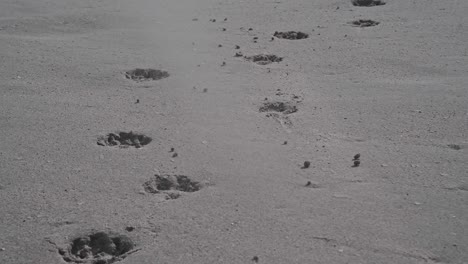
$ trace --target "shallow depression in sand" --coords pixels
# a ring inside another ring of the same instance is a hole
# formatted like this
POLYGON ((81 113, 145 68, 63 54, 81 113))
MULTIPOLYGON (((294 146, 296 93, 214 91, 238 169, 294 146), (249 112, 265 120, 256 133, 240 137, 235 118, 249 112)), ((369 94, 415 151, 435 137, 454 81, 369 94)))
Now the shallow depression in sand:
POLYGON ((386 3, 380 0, 352 0, 352 4, 355 6, 365 6, 369 7, 370 6, 376 6, 385 5, 386 3))
POLYGON ((294 31, 280 32, 276 31, 274 34, 274 38, 275 37, 283 39, 294 40, 305 39, 309 37, 309 35, 305 33, 297 31, 298 32, 294 31))
POLYGON ((159 79, 161 79, 169 77, 169 73, 166 71, 159 70, 155 69, 146 69, 136 68, 136 69, 125 72, 126 79, 130 79, 136 81, 161 80, 159 79))
POLYGON ((133 133, 132 131, 128 132, 124 132, 110 133, 105 136, 98 137, 97 144, 101 146, 107 146, 125 148, 131 147, 140 148, 148 144, 152 141, 152 138, 142 134, 133 133))
POLYGON ((246 60, 251 61, 257 64, 262 65, 266 65, 275 62, 280 62, 284 59, 282 58, 272 54, 258 54, 260 55, 246 56, 244 57, 246 60))
POLYGON ((66 262, 78 263, 109 264, 124 259, 132 250, 134 248, 134 244, 131 239, 123 235, 111 234, 104 232, 97 232, 90 235, 86 235, 78 237, 72 240, 68 248, 66 249, 60 249, 59 252, 66 262))
POLYGON ((157 174, 149 180, 144 183, 143 186, 144 190, 148 193, 156 194, 158 193, 162 193, 166 194, 166 199, 174 199, 179 198, 181 194, 173 191, 188 192, 194 192, 198 191, 202 188, 202 184, 196 181, 191 180, 188 176, 182 175, 159 175, 157 174))
POLYGON ((265 102, 259 109, 260 112, 280 112, 284 114, 290 114, 294 113, 298 111, 297 106, 291 103, 287 102, 265 102))
POLYGON ((350 22, 351 25, 359 27, 370 27, 375 26, 380 24, 381 23, 376 21, 370 20, 366 20, 361 19, 357 20, 350 22))
POLYGON ((448 144, 447 146, 451 149, 455 150, 459 150, 463 149, 463 145, 453 144, 448 144))

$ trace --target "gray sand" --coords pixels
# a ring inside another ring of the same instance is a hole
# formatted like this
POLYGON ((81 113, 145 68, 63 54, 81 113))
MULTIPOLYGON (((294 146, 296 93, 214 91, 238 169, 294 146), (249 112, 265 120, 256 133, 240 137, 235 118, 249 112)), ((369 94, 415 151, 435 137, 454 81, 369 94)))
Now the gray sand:
POLYGON ((84 258, 71 263, 90 263, 103 250, 111 262, 143 264, 158 263, 424 263, 468 263, 468 50, 468 1, 390 0, 383 6, 359 7, 346 0, 283 1, 173 0, 1 0, 0 5, 0 126, 3 137, 0 144, 0 264, 63 263, 73 240, 82 237, 95 252, 84 246, 78 248, 84 258), (138 68, 166 71, 168 75, 155 80, 127 79, 125 73, 138 68), (283 59, 260 65, 244 57, 270 53, 283 59), (308 38, 292 39, 273 37, 275 32, 297 31, 308 34, 308 38), (114 239, 132 239, 134 251, 123 250, 114 239), (281 102, 294 108, 273 107, 260 112, 267 102, 281 102), (359 20, 372 20, 380 23, 366 28, 352 24, 359 20), (360 153, 359 166, 354 167, 353 155, 360 153), (119 139, 109 134, 130 133, 119 139), (101 231, 99 238, 92 242, 93 234, 101 231))

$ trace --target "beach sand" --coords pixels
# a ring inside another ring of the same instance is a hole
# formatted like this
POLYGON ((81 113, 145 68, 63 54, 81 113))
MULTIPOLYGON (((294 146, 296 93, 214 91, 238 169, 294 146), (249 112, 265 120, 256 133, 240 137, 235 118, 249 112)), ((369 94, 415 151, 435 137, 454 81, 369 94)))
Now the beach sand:
POLYGON ((2 0, 0 4, 0 123, 2 138, 0 145, 0 263, 116 263, 296 263, 468 263, 468 20, 468 1, 388 0, 385 5, 355 6, 349 0, 269 0, 247 1, 219 0, 85 0, 2 0), (132 69, 152 69, 156 80, 131 79, 132 69), (358 167, 352 158, 360 153, 358 167), (305 33, 287 35, 288 30, 305 33), (284 38, 299 35, 302 39, 284 38))

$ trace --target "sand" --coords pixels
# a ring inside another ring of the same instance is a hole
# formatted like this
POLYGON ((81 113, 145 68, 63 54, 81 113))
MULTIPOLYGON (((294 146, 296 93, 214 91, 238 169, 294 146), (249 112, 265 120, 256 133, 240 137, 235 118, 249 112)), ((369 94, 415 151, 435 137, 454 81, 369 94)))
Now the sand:
POLYGON ((0 4, 0 124, 2 137, 0 152, 0 263, 148 263, 468 263, 468 52, 467 1, 387 0, 385 5, 359 7, 346 0, 271 0, 249 1, 215 0, 86 0, 2 0, 0 4), (361 154, 358 167, 352 159, 356 153, 361 154))

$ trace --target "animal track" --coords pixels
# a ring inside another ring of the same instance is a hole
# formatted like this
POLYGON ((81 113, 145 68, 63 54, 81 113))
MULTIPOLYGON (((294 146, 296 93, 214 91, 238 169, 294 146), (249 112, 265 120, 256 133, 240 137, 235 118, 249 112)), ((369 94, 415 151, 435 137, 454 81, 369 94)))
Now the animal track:
POLYGON ((109 234, 105 232, 99 232, 83 236, 73 239, 67 249, 59 249, 59 252, 66 262, 78 263, 109 264, 122 260, 130 254, 135 252, 138 250, 133 250, 135 246, 131 239, 123 235, 113 234, 109 234))
POLYGON ((462 146, 460 145, 454 144, 450 144, 446 146, 448 146, 448 147, 454 150, 461 150, 462 148, 462 146))
POLYGON ((248 56, 244 56, 245 59, 253 62, 260 65, 266 65, 275 62, 280 62, 284 59, 275 55, 269 54, 260 54, 258 55, 248 56))
POLYGON ((148 193, 156 194, 159 193, 166 193, 166 199, 176 199, 180 197, 180 193, 176 191, 185 192, 194 192, 198 191, 202 188, 202 184, 198 182, 191 180, 188 176, 180 175, 158 175, 156 174, 153 178, 147 181, 143 184, 144 190, 148 193))
POLYGON ((277 113, 268 113, 266 116, 266 117, 271 118, 275 120, 279 123, 280 123, 282 127, 288 131, 289 131, 289 127, 290 129, 293 125, 292 122, 287 115, 281 115, 277 113))
POLYGON ((350 22, 351 25, 359 27, 370 27, 375 26, 380 24, 380 22, 378 22, 371 20, 364 20, 361 19, 357 20, 350 22))
POLYGON ((281 124, 282 127, 288 131, 292 126, 292 122, 288 116, 290 114, 297 112, 298 110, 296 105, 289 102, 265 102, 259 109, 260 112, 267 112, 266 117, 271 118, 272 118, 281 124))
POLYGON ((259 109, 260 112, 280 112, 284 114, 289 114, 297 112, 298 110, 296 105, 286 102, 265 102, 259 109))
POLYGON ((153 69, 144 69, 136 68, 136 69, 125 72, 126 79, 130 79, 136 81, 161 80, 159 79, 161 79, 169 77, 169 73, 165 71, 153 69))
POLYGON ((385 5, 386 3, 380 0, 352 0, 352 4, 355 6, 365 6, 369 7, 370 6, 376 6, 385 5))
POLYGON ((110 133, 105 136, 100 136, 98 139, 97 144, 103 146, 117 146, 121 148, 127 148, 131 146, 136 148, 140 148, 145 145, 149 144, 152 140, 151 138, 142 134, 138 134, 131 132, 126 132, 110 133))
POLYGON ((283 39, 294 40, 305 39, 309 37, 309 35, 305 33, 301 32, 292 31, 284 32, 280 32, 276 31, 274 34, 274 38, 275 37, 283 39))

